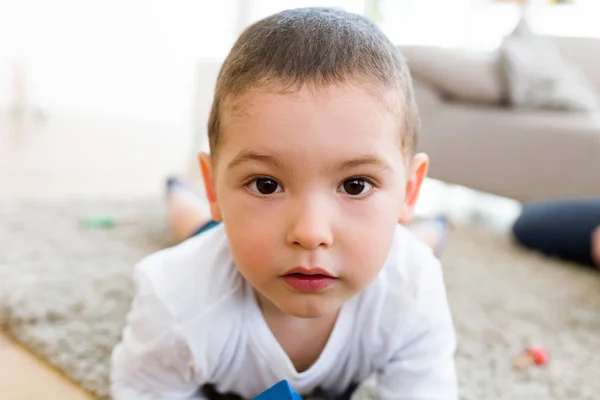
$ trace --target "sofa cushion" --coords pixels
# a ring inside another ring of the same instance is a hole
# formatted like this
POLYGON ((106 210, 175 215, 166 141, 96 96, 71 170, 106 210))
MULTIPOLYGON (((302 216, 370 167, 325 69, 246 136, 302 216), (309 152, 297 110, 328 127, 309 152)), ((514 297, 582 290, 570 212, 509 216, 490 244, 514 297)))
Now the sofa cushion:
POLYGON ((579 111, 588 111, 598 109, 600 104, 597 94, 593 91, 593 86, 577 68, 563 60, 558 50, 551 41, 533 33, 526 22, 522 20, 511 34, 504 38, 500 48, 502 70, 506 79, 509 100, 512 105, 519 107, 579 111))
POLYGON ((400 46, 401 51, 406 59, 412 73, 415 78, 435 87, 446 96, 452 99, 475 103, 498 104, 505 98, 504 87, 498 64, 498 53, 446 48, 431 46, 400 46))

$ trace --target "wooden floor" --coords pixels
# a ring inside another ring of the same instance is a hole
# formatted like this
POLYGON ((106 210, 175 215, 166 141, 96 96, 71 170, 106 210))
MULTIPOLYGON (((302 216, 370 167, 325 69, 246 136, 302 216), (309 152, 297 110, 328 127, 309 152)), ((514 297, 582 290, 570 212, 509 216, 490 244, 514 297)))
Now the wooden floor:
MULTIPOLYGON (((37 200, 57 200, 71 198, 130 198, 154 196, 161 193, 165 176, 187 170, 192 159, 190 149, 191 135, 185 127, 151 123, 143 123, 102 118, 58 116, 47 117, 45 121, 16 121, 5 114, 0 114, 0 201, 37 200)), ((64 378, 54 369, 0 332, 0 400, 28 400, 32 399, 65 400, 93 399, 92 397, 64 378)))
POLYGON ((75 385, 68 381, 42 361, 34 357, 23 348, 10 340, 4 335, 0 333, 0 399, 15 400, 47 399, 76 400, 88 400, 94 398, 75 385))

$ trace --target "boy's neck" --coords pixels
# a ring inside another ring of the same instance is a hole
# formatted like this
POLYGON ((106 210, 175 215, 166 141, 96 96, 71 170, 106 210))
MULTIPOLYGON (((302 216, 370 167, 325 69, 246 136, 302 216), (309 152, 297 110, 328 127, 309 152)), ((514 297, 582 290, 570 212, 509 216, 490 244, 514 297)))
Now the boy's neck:
POLYGON ((259 293, 257 293, 258 302, 265 320, 268 326, 276 339, 291 360, 297 372, 301 372, 309 368, 319 357, 326 345, 336 323, 340 310, 333 314, 315 318, 301 318, 284 313, 271 302, 259 293))

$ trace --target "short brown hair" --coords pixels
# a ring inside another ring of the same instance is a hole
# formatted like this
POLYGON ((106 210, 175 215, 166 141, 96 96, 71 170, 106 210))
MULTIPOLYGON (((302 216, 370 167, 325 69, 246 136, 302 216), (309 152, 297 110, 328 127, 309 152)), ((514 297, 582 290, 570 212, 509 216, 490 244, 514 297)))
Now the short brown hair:
POLYGON ((300 8, 281 12, 260 20, 246 29, 237 40, 225 61, 218 76, 213 103, 208 123, 208 131, 210 148, 213 156, 222 137, 222 115, 226 100, 247 90, 271 83, 281 84, 286 91, 299 89, 307 84, 318 88, 330 85, 356 81, 396 94, 393 107, 403 121, 400 134, 403 149, 414 152, 420 123, 409 70, 400 52, 378 28, 364 17, 335 9, 323 8, 300 8))

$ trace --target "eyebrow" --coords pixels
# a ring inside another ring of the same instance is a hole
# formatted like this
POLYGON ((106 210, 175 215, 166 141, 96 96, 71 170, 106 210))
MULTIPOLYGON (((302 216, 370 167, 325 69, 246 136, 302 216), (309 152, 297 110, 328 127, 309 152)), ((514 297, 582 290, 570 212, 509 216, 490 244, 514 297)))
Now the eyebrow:
POLYGON ((356 158, 340 162, 337 166, 337 170, 341 171, 362 166, 372 166, 384 170, 390 171, 391 169, 390 165, 387 162, 376 156, 371 154, 366 154, 356 158))
MULTIPOLYGON (((257 162, 267 164, 279 169, 285 169, 286 165, 283 161, 276 157, 262 154, 252 151, 242 151, 235 156, 232 161, 228 164, 227 169, 232 169, 246 162, 257 162)), ((382 170, 390 171, 391 167, 387 162, 376 156, 371 154, 365 154, 353 159, 351 159, 339 162, 335 167, 337 171, 342 171, 363 166, 372 166, 382 170)))
POLYGON ((227 169, 231 169, 236 167, 246 162, 258 162, 271 165, 276 168, 280 169, 284 169, 284 163, 276 157, 271 156, 257 153, 253 151, 242 151, 235 156, 232 161, 228 164, 227 169))

